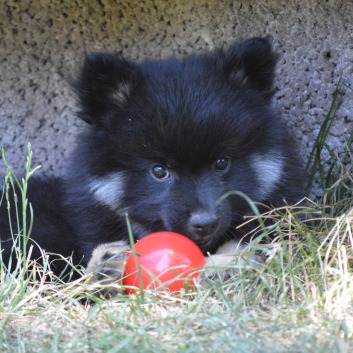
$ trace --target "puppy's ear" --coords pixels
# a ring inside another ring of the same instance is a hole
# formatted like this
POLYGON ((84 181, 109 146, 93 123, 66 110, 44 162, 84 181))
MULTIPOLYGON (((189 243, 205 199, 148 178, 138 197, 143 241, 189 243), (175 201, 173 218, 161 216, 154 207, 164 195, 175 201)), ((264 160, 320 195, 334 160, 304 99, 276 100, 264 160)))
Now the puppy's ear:
POLYGON ((255 90, 262 92, 264 96, 270 98, 273 94, 273 84, 276 64, 278 56, 273 50, 271 43, 271 37, 256 37, 237 43, 228 49, 228 50, 225 54, 223 70, 229 78, 241 86, 247 86, 255 90))
POLYGON ((100 125, 110 111, 124 105, 129 99, 133 89, 136 86, 139 75, 139 70, 137 65, 125 60, 118 55, 106 53, 93 53, 86 56, 83 67, 77 79, 73 84, 75 90, 78 97, 81 109, 78 115, 83 120, 90 124, 100 125))

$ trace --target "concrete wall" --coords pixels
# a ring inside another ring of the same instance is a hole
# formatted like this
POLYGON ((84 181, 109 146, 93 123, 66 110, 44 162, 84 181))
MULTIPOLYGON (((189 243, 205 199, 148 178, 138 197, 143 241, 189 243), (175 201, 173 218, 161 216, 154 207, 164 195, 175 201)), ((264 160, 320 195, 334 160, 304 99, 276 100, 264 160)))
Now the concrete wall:
MULTIPOLYGON (((274 103, 282 113, 299 142, 304 158, 308 155, 321 123, 329 109, 337 82, 342 77, 346 86, 342 104, 330 133, 329 144, 339 152, 343 149, 345 138, 352 129, 353 121, 353 0, 298 0, 286 1, 262 0, 258 1, 246 0, 231 1, 219 0, 174 1, 152 0, 113 1, 109 0, 42 0, 0 0, 0 146, 4 147, 16 172, 23 170, 27 143, 31 142, 34 152, 34 164, 40 164, 47 173, 60 173, 72 148, 77 130, 82 123, 75 118, 75 98, 70 89, 70 81, 79 67, 85 51, 109 50, 118 52, 130 59, 141 59, 148 56, 163 57, 173 54, 180 55, 230 44, 234 39, 269 34, 274 37, 274 44, 282 55, 278 68, 278 92, 274 103)), ((0 174, 5 170, 1 165, 0 174)))

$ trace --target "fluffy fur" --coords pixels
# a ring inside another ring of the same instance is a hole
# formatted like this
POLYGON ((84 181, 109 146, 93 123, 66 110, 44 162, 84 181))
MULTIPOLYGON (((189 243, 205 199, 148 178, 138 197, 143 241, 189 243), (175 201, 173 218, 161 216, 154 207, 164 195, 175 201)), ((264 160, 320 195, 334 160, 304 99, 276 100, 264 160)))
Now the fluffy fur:
MULTIPOLYGON (((170 230, 182 233, 197 243, 205 254, 213 254, 228 241, 234 242, 243 238, 252 227, 237 228, 251 211, 243 197, 234 195, 217 202, 225 193, 235 190, 240 191, 259 204, 274 206, 297 202, 303 195, 302 184, 303 179, 297 158, 297 153, 279 116, 271 106, 274 74, 277 57, 268 38, 254 38, 233 44, 228 50, 220 49, 212 52, 180 58, 171 58, 164 60, 147 60, 140 63, 130 62, 115 54, 99 53, 88 55, 74 86, 80 106, 79 117, 88 123, 80 135, 65 177, 61 179, 32 180, 29 197, 34 209, 35 219, 32 238, 45 250, 67 256, 74 253, 74 260, 86 265, 91 258, 89 270, 103 268, 92 253, 104 260, 106 252, 118 252, 126 246, 116 242, 128 240, 125 214, 129 217, 136 240, 154 231, 170 230)), ((0 234, 4 245, 8 244, 8 231, 3 208, 0 223, 0 234)), ((5 246, 5 257, 9 255, 9 248, 5 246)), ((57 264, 57 272, 63 269, 57 264)))

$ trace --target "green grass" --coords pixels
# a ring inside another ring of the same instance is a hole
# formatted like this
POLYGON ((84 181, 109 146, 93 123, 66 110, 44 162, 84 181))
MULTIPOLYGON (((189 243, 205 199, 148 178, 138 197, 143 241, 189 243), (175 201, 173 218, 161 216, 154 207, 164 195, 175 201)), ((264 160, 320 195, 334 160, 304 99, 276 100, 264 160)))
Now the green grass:
MULTIPOLYGON (((311 188, 315 179, 319 181, 322 188, 325 189, 330 183, 332 177, 331 175, 335 168, 337 161, 332 150, 326 141, 331 127, 336 117, 336 114, 342 102, 344 93, 344 81, 340 78, 332 95, 332 101, 329 110, 322 123, 317 137, 313 145, 313 147, 306 164, 305 170, 309 171, 308 176, 307 189, 311 188), (322 158, 322 153, 326 150, 332 158, 325 161, 322 158), (330 164, 330 168, 325 168, 325 164, 330 164)), ((349 141, 352 142, 352 138, 353 130, 349 141)))
MULTIPOLYGON (((353 205, 353 170, 350 146, 352 138, 348 141, 346 151, 340 156, 330 152, 330 161, 323 161, 320 156, 323 149, 330 150, 324 141, 335 113, 331 112, 322 133, 315 144, 309 167, 314 171, 312 175, 322 181, 324 193, 321 201, 308 201, 306 206, 288 207, 270 211, 262 217, 274 220, 273 225, 260 229, 262 234, 274 233, 278 236, 272 244, 260 244, 257 240, 251 243, 227 270, 232 276, 223 278, 223 268, 218 268, 213 276, 205 277, 203 285, 178 297, 145 291, 143 297, 125 296, 105 300, 96 295, 97 285, 90 283, 86 276, 72 283, 44 282, 45 274, 50 274, 49 263, 43 270, 41 276, 25 273, 28 264, 24 259, 14 274, 6 273, 4 264, 0 262, 0 352, 145 352, 247 352, 306 352, 353 352, 353 237, 352 233, 353 205), (260 250, 263 262, 255 264, 246 259, 260 250)), ((28 178, 34 172, 31 168, 31 151, 26 167, 26 178, 20 180, 14 179, 9 166, 6 178, 7 190, 1 200, 5 202, 14 185, 18 183, 22 191, 22 198, 17 201, 29 208, 26 196, 28 178)), ((26 258, 26 253, 22 246, 31 231, 23 227, 20 236, 14 235, 20 244, 17 250, 21 258, 26 258)), ((26 221, 24 213, 18 213, 18 223, 26 221)))

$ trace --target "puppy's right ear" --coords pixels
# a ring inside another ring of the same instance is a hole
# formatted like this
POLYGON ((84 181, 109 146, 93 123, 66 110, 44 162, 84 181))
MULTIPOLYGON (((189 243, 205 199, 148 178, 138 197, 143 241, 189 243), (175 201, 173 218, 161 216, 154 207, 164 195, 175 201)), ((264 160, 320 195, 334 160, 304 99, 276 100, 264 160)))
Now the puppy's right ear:
POLYGON ((257 37, 248 39, 234 44, 225 54, 224 65, 223 69, 227 76, 239 86, 246 86, 262 93, 264 97, 271 98, 274 92, 273 88, 275 69, 278 58, 277 53, 273 50, 271 37, 267 36, 268 37, 257 37))
POLYGON ((78 97, 81 109, 78 114, 80 118, 90 124, 100 125, 104 124, 104 121, 109 112, 126 104, 130 96, 140 77, 139 70, 137 65, 124 59, 117 54, 103 53, 98 52, 87 55, 82 69, 77 79, 73 84, 74 89, 78 97))

